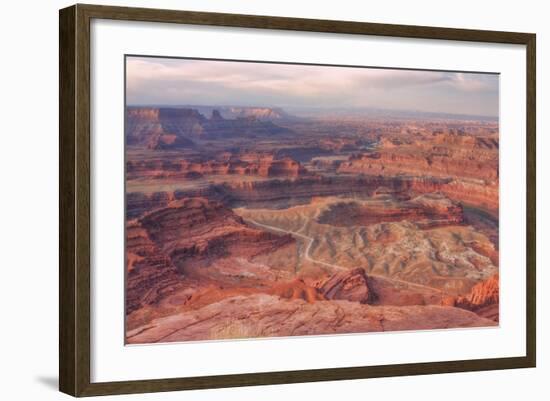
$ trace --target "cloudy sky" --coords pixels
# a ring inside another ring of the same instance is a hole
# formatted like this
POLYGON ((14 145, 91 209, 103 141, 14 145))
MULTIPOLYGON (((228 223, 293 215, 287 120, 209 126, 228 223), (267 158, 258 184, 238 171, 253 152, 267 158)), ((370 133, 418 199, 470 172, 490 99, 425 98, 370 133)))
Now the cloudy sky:
POLYGON ((329 108, 333 107, 370 108, 435 112, 492 116, 498 116, 498 75, 443 72, 341 67, 314 66, 198 60, 127 57, 127 105, 206 105, 267 106, 288 108, 299 107, 329 108))

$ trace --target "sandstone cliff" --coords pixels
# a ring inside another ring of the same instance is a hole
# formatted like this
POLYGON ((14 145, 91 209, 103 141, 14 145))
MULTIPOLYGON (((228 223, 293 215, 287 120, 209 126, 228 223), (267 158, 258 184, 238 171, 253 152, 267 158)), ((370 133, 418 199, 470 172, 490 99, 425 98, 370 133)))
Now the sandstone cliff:
POLYGON ((147 232, 138 221, 130 221, 126 226, 126 268, 127 272, 126 281, 126 314, 146 305, 157 302, 163 297, 172 292, 179 287, 181 276, 171 261, 150 238, 147 232))
POLYGON ((344 172, 355 172, 386 175, 405 174, 420 176, 449 177, 459 177, 490 181, 498 180, 498 137, 479 137, 441 134, 419 141, 413 141, 409 143, 385 138, 381 139, 375 151, 353 155, 348 162, 340 164, 339 171, 344 172))
POLYGON ((371 303, 378 298, 373 290, 366 273, 363 268, 357 268, 348 271, 337 273, 318 285, 320 292, 325 298, 333 300, 346 300, 366 304, 371 303))
POLYGON ((289 235, 283 236, 273 234, 248 227, 240 217, 218 203, 199 198, 171 201, 167 207, 158 209, 146 214, 138 220, 130 220, 127 224, 126 232, 127 288, 126 307, 128 314, 142 306, 155 303, 181 285, 185 270, 189 268, 199 268, 208 266, 217 259, 230 257, 236 255, 241 258, 253 258, 266 253, 270 253, 293 243, 294 239, 289 235))
POLYGON ((207 138, 211 139, 220 138, 268 136, 292 133, 289 129, 281 127, 275 124, 269 118, 262 118, 258 119, 253 116, 238 117, 233 119, 224 119, 219 112, 214 112, 209 119, 195 109, 185 108, 151 108, 129 107, 126 114, 126 136, 128 145, 144 146, 154 149, 167 149, 192 146, 192 138, 207 138), (184 138, 177 141, 170 141, 164 137, 172 135, 178 138, 184 138))
POLYGON ((139 219, 140 224, 146 229, 149 236, 170 259, 175 266, 182 270, 189 265, 200 266, 208 263, 214 259, 235 254, 244 258, 251 258, 261 254, 271 252, 294 241, 291 235, 280 236, 248 227, 241 218, 219 203, 200 198, 188 198, 170 202, 167 207, 152 211, 139 219))
POLYGON ((499 320, 499 275, 497 274, 475 285, 467 295, 455 297, 450 297, 444 300, 443 304, 465 309, 475 312, 480 315, 491 319, 497 321, 499 320))
MULTIPOLYGON (((272 154, 250 153, 229 155, 225 158, 223 154, 215 158, 204 159, 189 157, 175 156, 171 158, 166 156, 141 160, 127 160, 126 165, 126 175, 128 179, 137 179, 150 178, 154 179, 173 178, 198 178, 211 175, 247 175, 260 177, 287 178, 296 178, 307 174, 307 170, 298 162, 288 157, 276 158, 272 154)), ((156 148, 163 148, 163 144, 156 148)), ((166 139, 158 139, 162 141, 166 139)), ((180 139, 172 139, 175 141, 180 139)))
POLYGON ((228 339, 262 337, 374 332, 408 330, 413 326, 416 330, 487 326, 496 325, 493 321, 480 317, 473 313, 462 309, 442 306, 415 306, 401 307, 364 305, 356 302, 342 301, 323 301, 312 303, 299 299, 283 299, 265 294, 232 297, 196 310, 156 319, 147 324, 127 332, 126 341, 131 344, 214 339, 228 339))

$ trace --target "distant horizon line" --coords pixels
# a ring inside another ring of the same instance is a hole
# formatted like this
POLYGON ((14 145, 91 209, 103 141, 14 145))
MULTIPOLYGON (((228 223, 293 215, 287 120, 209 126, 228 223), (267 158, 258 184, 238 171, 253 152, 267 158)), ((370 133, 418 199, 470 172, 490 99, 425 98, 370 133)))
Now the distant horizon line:
POLYGON ((338 107, 334 108, 318 106, 285 106, 249 105, 227 104, 186 104, 182 103, 172 104, 125 104, 125 108, 132 107, 154 107, 159 108, 163 107, 184 108, 204 107, 211 108, 258 108, 279 109, 286 112, 294 110, 311 111, 315 110, 319 112, 326 111, 342 112, 349 111, 359 112, 368 110, 378 112, 403 113, 411 113, 434 115, 442 115, 460 117, 470 117, 479 119, 499 121, 500 115, 473 114, 463 113, 456 113, 440 111, 431 111, 407 109, 396 109, 367 107, 338 107))

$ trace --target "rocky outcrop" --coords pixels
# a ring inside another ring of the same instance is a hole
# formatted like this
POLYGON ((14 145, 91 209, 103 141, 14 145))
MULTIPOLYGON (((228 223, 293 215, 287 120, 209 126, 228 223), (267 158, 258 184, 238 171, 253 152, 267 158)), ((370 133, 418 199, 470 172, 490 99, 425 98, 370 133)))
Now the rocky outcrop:
MULTIPOLYGON (((188 189, 181 189, 169 192, 158 192, 157 195, 134 192, 128 194, 128 205, 129 215, 136 216, 142 208, 140 203, 167 197, 174 199, 199 196, 217 200, 227 205, 246 203, 251 206, 270 202, 287 201, 291 200, 294 204, 308 202, 315 197, 331 196, 370 197, 375 196, 380 188, 385 188, 395 198, 407 199, 411 197, 426 194, 440 193, 455 202, 459 202, 486 210, 491 214, 498 215, 499 196, 498 185, 486 185, 478 182, 460 181, 452 179, 436 178, 365 176, 344 176, 328 177, 309 175, 298 166, 290 169, 282 169, 288 174, 298 174, 297 178, 278 178, 267 180, 226 182, 188 189)), ((147 170, 147 164, 135 164, 128 168, 128 176, 139 175, 141 169, 147 170)))
POLYGON ((174 135, 178 137, 200 136, 203 132, 202 125, 207 119, 195 110, 182 108, 137 108, 129 107, 126 112, 126 140, 128 145, 136 145, 155 149, 160 137, 167 135, 174 135))
POLYGON ((126 215, 128 219, 132 219, 142 215, 152 210, 167 206, 169 202, 173 201, 175 198, 174 192, 168 191, 162 191, 158 192, 149 193, 133 192, 126 193, 126 215))
POLYGON ((275 285, 266 292, 284 299, 300 299, 312 304, 317 301, 326 300, 325 296, 316 288, 308 285, 301 279, 296 279, 290 282, 280 283, 275 285))
POLYGON ((236 256, 244 260, 253 258, 276 250, 294 243, 294 239, 289 235, 282 236, 258 230, 247 226, 241 218, 217 202, 210 202, 200 197, 169 202, 166 206, 147 213, 141 218, 128 221, 126 231, 127 284, 126 308, 129 313, 145 305, 154 304, 182 284, 182 276, 186 268, 209 267, 216 259, 236 256))
POLYGON ((418 176, 449 177, 458 177, 490 181, 498 180, 498 137, 482 137, 441 134, 419 141, 408 143, 398 140, 383 138, 376 149, 370 152, 354 155, 346 163, 342 163, 339 167, 340 172, 390 175, 405 174, 418 176))
POLYGON ((411 176, 412 189, 420 193, 426 193, 440 191, 452 199, 486 209, 493 212, 498 211, 499 153, 498 134, 480 134, 438 133, 433 132, 429 134, 423 134, 400 136, 382 136, 372 150, 352 154, 347 161, 339 163, 337 170, 341 173, 352 174, 364 174, 391 177, 411 176))
POLYGON ((464 219, 462 206, 439 194, 426 194, 408 201, 401 201, 389 199, 359 203, 360 202, 342 202, 333 205, 319 216, 318 221, 323 224, 329 224, 335 226, 341 226, 368 225, 388 222, 409 221, 414 222, 422 228, 427 228, 462 223, 464 219))
POLYGON ((146 230, 136 221, 129 221, 126 228, 126 272, 126 312, 130 313, 144 306, 158 302, 161 298, 173 292, 179 287, 181 276, 169 258, 163 254, 156 244, 151 240, 146 230))
POLYGON ((211 120, 214 121, 219 121, 224 119, 221 114, 219 110, 215 109, 213 109, 211 115, 211 120))
MULTIPOLYGON (((127 160, 126 165, 127 179, 141 178, 152 178, 156 179, 169 178, 188 178, 189 174, 198 174, 202 176, 215 175, 249 175, 270 178, 296 178, 307 174, 307 170, 299 163, 288 157, 278 159, 270 154, 261 154, 247 153, 249 154, 223 155, 212 158, 181 158, 180 156, 156 158, 151 158, 144 160, 127 160)), ((165 149, 164 145, 157 145, 157 149, 165 149)))
POLYGON ((146 214, 138 220, 152 240, 181 272, 188 267, 199 267, 209 265, 214 259, 236 255, 242 258, 253 258, 262 254, 269 253, 294 242, 293 236, 287 235, 278 235, 252 228, 246 225, 242 219, 220 203, 200 198, 186 198, 169 203, 166 207, 146 214))
POLYGON ((479 327, 495 325, 493 321, 481 317, 471 312, 458 308, 428 305, 424 306, 374 306, 346 301, 325 301, 310 303, 301 299, 282 299, 277 296, 262 294, 231 297, 196 310, 192 310, 157 319, 127 332, 126 342, 132 344, 197 340, 204 340, 329 334, 435 329, 470 327, 479 327))
POLYGON ((497 274, 475 285, 467 295, 455 297, 449 297, 442 301, 443 304, 465 309, 478 313, 482 316, 490 318, 498 322, 499 315, 498 311, 499 299, 499 275, 497 274))
POLYGON ((487 182, 476 180, 454 179, 450 178, 446 179, 437 179, 422 177, 414 177, 409 180, 411 190, 417 193, 425 193, 440 192, 453 200, 485 210, 494 215, 498 215, 499 203, 499 187, 498 182, 487 183, 487 182))
POLYGON ((232 119, 224 119, 218 111, 214 110, 210 119, 206 117, 195 109, 187 108, 154 108, 128 107, 126 114, 126 138, 129 145, 145 146, 154 149, 159 149, 158 146, 163 149, 190 146, 192 138, 205 138, 209 139, 243 137, 269 136, 290 133, 290 130, 276 125, 268 118, 257 119, 253 116, 243 116, 232 119), (172 136, 179 138, 185 138, 185 140, 171 140, 172 136))
POLYGON ((345 300, 367 304, 373 303, 377 298, 377 297, 370 284, 366 273, 363 268, 357 268, 347 271, 337 273, 330 277, 325 281, 319 284, 318 288, 321 294, 326 298, 332 300, 345 300))
POLYGON ((147 145, 148 148, 153 149, 175 149, 190 148, 194 146, 194 142, 184 137, 183 137, 172 134, 159 134, 151 137, 147 145))
MULTIPOLYGON (((336 271, 361 267, 365 269, 370 278, 383 277, 396 280, 396 289, 390 288, 385 292, 381 302, 401 302, 388 294, 401 288, 424 293, 428 302, 433 302, 431 294, 456 295, 466 294, 478 281, 498 272, 498 252, 488 237, 471 226, 459 223, 441 224, 438 220, 427 221, 424 226, 415 221, 377 222, 361 225, 353 219, 347 221, 346 213, 331 216, 331 223, 318 220, 333 206, 343 202, 339 197, 317 198, 310 203, 274 210, 270 208, 240 208, 235 211, 246 220, 258 223, 262 227, 277 227, 289 230, 303 243, 303 258, 311 270, 317 270, 319 276, 324 274, 327 267, 331 267, 336 271), (403 286, 403 282, 412 284, 403 286)), ((362 205, 386 203, 376 198, 372 200, 354 201, 362 205)), ((453 204, 442 198, 441 203, 453 204)), ((390 204, 398 201, 386 200, 390 204)), ((345 202, 355 202, 350 199, 345 202)))
POLYGON ((277 107, 240 106, 207 105, 184 105, 185 108, 196 110, 204 116, 211 116, 215 118, 216 115, 225 119, 250 118, 254 118, 258 120, 270 121, 285 120, 297 120, 298 118, 288 113, 284 109, 277 107))
POLYGON ((499 275, 497 274, 473 287, 469 294, 464 297, 458 297, 455 302, 455 306, 467 308, 471 310, 499 303, 499 275))
POLYGON ((252 117, 259 120, 276 120, 285 119, 290 117, 284 110, 280 108, 260 107, 229 107, 226 112, 231 115, 237 117, 252 117))
POLYGON ((288 199, 309 201, 313 197, 347 195, 351 196, 368 197, 374 196, 379 188, 389 188, 397 198, 401 195, 407 197, 440 192, 452 200, 465 203, 474 206, 496 213, 499 204, 498 197, 498 185, 492 186, 477 182, 462 181, 446 178, 363 176, 339 176, 333 177, 305 176, 292 180, 280 180, 248 182, 241 182, 218 184, 212 185, 204 196, 211 196, 228 201, 264 202, 288 199))
POLYGON ((295 178, 306 174, 308 171, 297 162, 287 157, 282 159, 276 160, 272 157, 268 157, 260 160, 259 166, 257 171, 260 176, 269 177, 291 177, 295 178))

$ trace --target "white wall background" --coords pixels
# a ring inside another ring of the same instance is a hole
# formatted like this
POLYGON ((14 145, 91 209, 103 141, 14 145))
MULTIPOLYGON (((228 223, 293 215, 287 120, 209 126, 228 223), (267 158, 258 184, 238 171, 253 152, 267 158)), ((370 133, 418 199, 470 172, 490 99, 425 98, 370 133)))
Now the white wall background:
MULTIPOLYGON (((0 72, 1 125, 0 132, 0 174, 2 189, 0 196, 0 312, 0 393, 3 399, 55 400, 68 397, 57 392, 57 263, 58 233, 57 214, 58 168, 58 70, 58 9, 70 5, 69 0, 11 2, 4 4, 0 26, 1 49, 0 72)), ((108 397, 101 399, 174 400, 283 400, 314 397, 319 400, 352 399, 464 400, 475 399, 515 400, 520 399, 541 400, 547 398, 548 387, 544 379, 550 376, 550 349, 545 341, 548 333, 550 298, 543 285, 550 278, 545 269, 550 260, 550 253, 546 249, 550 214, 545 206, 550 202, 550 187, 544 182, 550 163, 543 151, 550 148, 548 135, 550 120, 545 112, 549 108, 550 32, 544 2, 533 0, 518 2, 463 0, 459 2, 390 0, 372 3, 348 0, 326 2, 298 0, 224 0, 189 0, 127 1, 117 0, 114 5, 167 8, 407 24, 533 32, 537 33, 538 149, 538 230, 538 367, 533 369, 333 382, 157 394, 108 397)), ((97 4, 114 4, 97 0, 97 4)))

